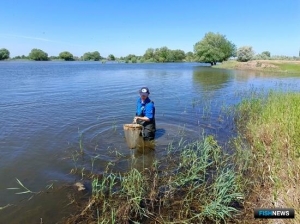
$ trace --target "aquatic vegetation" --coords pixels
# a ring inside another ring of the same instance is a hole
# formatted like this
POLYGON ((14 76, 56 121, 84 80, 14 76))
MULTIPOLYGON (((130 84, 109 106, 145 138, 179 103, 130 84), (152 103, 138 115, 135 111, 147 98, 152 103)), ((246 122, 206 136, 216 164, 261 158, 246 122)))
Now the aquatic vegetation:
POLYGON ((112 122, 112 129, 115 133, 117 129, 118 124, 117 126, 117 122, 115 118, 114 118, 112 122))
POLYGON ((29 189, 26 187, 24 185, 18 178, 16 178, 18 185, 22 188, 6 188, 9 190, 22 190, 23 188, 23 191, 15 193, 18 194, 26 194, 28 193, 33 194, 37 194, 41 192, 34 192, 29 189))
POLYGON ((11 206, 14 206, 11 204, 7 204, 7 205, 0 207, 0 211, 5 209, 11 206))
POLYGON ((236 206, 241 205, 244 197, 238 172, 233 164, 234 157, 224 154, 214 138, 210 135, 202 139, 189 143, 183 141, 178 145, 170 144, 166 151, 173 156, 169 156, 162 162, 155 160, 150 168, 146 168, 141 171, 133 168, 127 172, 123 173, 115 173, 109 168, 102 174, 94 177, 92 181, 92 196, 86 208, 82 210, 81 214, 73 217, 69 219, 69 223, 82 223, 88 221, 102 223, 126 223, 130 221, 134 223, 151 223, 155 222, 162 223, 171 222, 176 223, 199 223, 207 221, 220 222, 233 218, 239 212, 236 206), (160 166, 165 167, 160 170, 160 166))
POLYGON ((83 142, 83 133, 79 131, 79 127, 78 129, 79 139, 79 143, 80 153, 83 154, 84 153, 83 142))
POLYGON ((91 174, 93 174, 94 168, 94 164, 96 159, 100 157, 100 155, 97 155, 91 158, 91 174))

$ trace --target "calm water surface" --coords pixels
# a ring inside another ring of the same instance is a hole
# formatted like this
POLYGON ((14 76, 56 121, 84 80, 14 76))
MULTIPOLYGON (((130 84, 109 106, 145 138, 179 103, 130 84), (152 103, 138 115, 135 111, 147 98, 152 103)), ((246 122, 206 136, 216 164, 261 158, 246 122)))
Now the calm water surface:
POLYGON ((203 133, 215 135, 218 140, 226 149, 228 140, 235 134, 232 118, 223 113, 225 107, 237 104, 247 92, 275 89, 299 91, 299 78, 288 76, 268 76, 263 73, 221 70, 201 66, 195 63, 153 64, 103 64, 96 62, 0 62, 0 207, 11 206, 0 210, 0 223, 41 223, 54 223, 73 212, 75 207, 69 204, 74 197, 85 197, 84 193, 77 193, 73 186, 76 181, 85 181, 85 176, 80 175, 82 168, 86 175, 91 172, 102 173, 109 162, 115 162, 115 169, 122 172, 134 167, 141 168, 150 164, 153 159, 163 158, 166 148, 170 142, 179 140, 182 136, 188 141, 199 139, 203 133), (156 150, 152 153, 138 154, 129 150, 124 139, 122 124, 131 123, 134 115, 138 89, 143 86, 149 87, 151 100, 155 101, 158 134, 156 150), (31 191, 42 192, 38 194, 14 194, 25 190, 8 190, 7 188, 19 187, 16 177, 31 191), (79 158, 75 156, 80 149, 84 150, 84 156, 79 158), (72 173, 77 168, 78 173, 72 173))

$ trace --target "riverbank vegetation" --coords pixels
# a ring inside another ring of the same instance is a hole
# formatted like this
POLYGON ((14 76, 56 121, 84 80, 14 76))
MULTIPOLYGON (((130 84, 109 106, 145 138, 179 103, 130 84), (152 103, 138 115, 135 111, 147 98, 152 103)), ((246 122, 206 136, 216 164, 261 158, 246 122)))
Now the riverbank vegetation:
MULTIPOLYGON (((251 46, 242 46, 237 49, 236 45, 227 39, 226 36, 218 33, 207 32, 202 39, 193 45, 193 51, 185 52, 179 49, 170 49, 165 46, 158 48, 148 48, 143 55, 130 54, 124 57, 123 56, 118 58, 111 54, 106 57, 100 55, 99 51, 89 52, 84 53, 82 56, 74 56, 70 51, 63 51, 57 56, 48 56, 47 53, 40 49, 32 49, 28 56, 23 55, 10 58, 10 51, 4 48, 0 49, 0 60, 5 60, 9 59, 14 60, 34 60, 38 61, 43 60, 43 61, 52 60, 63 60, 70 61, 74 60, 83 61, 100 61, 104 63, 107 61, 115 61, 121 63, 146 63, 185 62, 194 62, 209 63, 212 65, 228 60, 228 59, 237 57, 237 61, 246 61, 258 59, 263 59, 267 60, 271 58, 271 53, 268 51, 264 51, 260 54, 254 54, 254 51, 251 46)), ((288 61, 290 57, 284 56, 279 56, 288 61)))
POLYGON ((251 154, 251 158, 248 171, 244 176, 244 178, 251 181, 249 188, 251 190, 245 199, 245 212, 247 219, 251 219, 254 207, 273 208, 277 207, 286 208, 294 208, 296 213, 294 220, 290 220, 285 223, 300 223, 300 218, 298 213, 300 208, 300 191, 299 187, 300 181, 299 177, 300 173, 300 131, 299 127, 300 123, 300 93, 270 92, 267 97, 257 97, 245 100, 238 106, 237 115, 238 125, 243 141, 237 141, 237 146, 241 147, 246 143, 251 154))
POLYGON ((239 62, 235 60, 231 60, 218 64, 212 67, 217 68, 229 69, 250 70, 256 70, 270 72, 292 73, 300 73, 300 57, 298 60, 298 57, 296 61, 296 59, 286 60, 275 60, 277 59, 271 60, 273 59, 265 60, 253 60, 245 62, 239 62))
POLYGON ((85 207, 77 214, 67 220, 67 223, 165 223, 169 222, 174 223, 205 223, 210 222, 217 223, 233 219, 242 205, 244 197, 243 191, 244 187, 244 182, 239 176, 243 171, 243 167, 234 165, 235 156, 231 156, 224 153, 213 137, 207 136, 201 140, 190 143, 186 143, 180 140, 179 144, 170 144, 167 150, 167 157, 162 161, 155 161, 151 167, 144 169, 140 171, 134 168, 123 174, 113 173, 109 168, 101 175, 94 175, 92 182, 92 197, 85 207))

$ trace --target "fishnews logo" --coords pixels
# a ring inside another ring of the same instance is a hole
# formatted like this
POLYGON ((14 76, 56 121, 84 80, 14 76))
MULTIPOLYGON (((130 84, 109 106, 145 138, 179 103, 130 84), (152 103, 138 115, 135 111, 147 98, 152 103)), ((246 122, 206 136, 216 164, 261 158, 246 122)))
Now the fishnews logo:
POLYGON ((295 215, 295 213, 294 209, 290 208, 276 208, 272 209, 266 208, 256 208, 258 209, 254 209, 254 218, 258 218, 273 219, 282 219, 284 218, 293 219, 295 215))

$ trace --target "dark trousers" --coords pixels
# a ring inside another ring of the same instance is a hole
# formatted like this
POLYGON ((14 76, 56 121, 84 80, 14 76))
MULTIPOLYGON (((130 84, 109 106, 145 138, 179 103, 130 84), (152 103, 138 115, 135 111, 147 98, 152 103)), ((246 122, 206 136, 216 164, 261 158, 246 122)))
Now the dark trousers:
POLYGON ((151 122, 137 122, 143 126, 143 130, 141 134, 142 135, 144 140, 149 141, 154 140, 155 136, 156 128, 155 120, 151 122))

